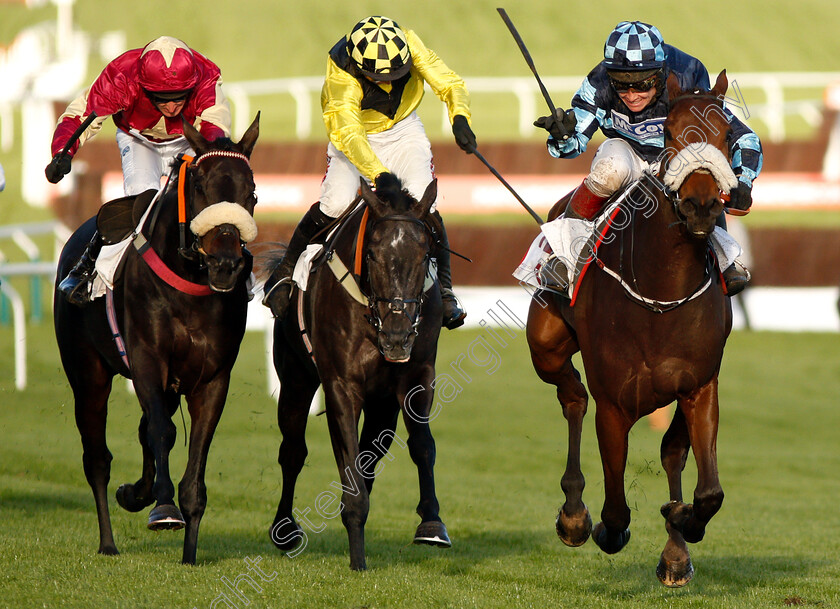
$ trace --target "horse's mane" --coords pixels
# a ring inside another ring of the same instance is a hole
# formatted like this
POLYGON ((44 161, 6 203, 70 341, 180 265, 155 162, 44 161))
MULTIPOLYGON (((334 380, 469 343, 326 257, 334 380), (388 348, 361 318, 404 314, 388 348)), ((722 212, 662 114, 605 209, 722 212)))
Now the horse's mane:
POLYGON ((712 101, 722 108, 723 106, 723 100, 716 96, 711 90, 694 89, 685 91, 669 102, 672 107, 677 103, 686 99, 702 99, 712 101))
POLYGON ((402 213, 407 211, 411 203, 411 197, 406 190, 403 189, 401 181, 397 177, 392 174, 383 174, 377 179, 376 186, 376 194, 379 199, 388 203, 393 210, 398 213, 402 213))

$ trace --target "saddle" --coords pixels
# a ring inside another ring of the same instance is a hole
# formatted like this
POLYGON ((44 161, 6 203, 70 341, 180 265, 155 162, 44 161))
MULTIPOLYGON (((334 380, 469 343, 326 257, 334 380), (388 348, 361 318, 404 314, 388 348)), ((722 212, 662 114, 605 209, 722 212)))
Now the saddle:
MULTIPOLYGON (((314 242, 309 244, 297 261, 293 274, 294 281, 301 291, 306 291, 309 275, 316 272, 321 266, 327 265, 344 289, 360 304, 367 305, 368 301, 361 288, 364 240, 367 226, 368 209, 365 204, 360 205, 360 196, 345 214, 339 218, 327 234, 323 243, 314 242), (358 229, 355 233, 353 247, 354 256, 352 268, 348 268, 335 251, 335 244, 342 233, 346 230, 352 219, 361 215, 358 229)), ((437 278, 436 265, 431 262, 424 286, 424 291, 430 290, 437 278)), ((434 233, 435 227, 433 222, 431 228, 434 233)))
POLYGON ((158 191, 153 188, 138 195, 123 197, 104 204, 98 212, 96 222, 100 236, 106 245, 119 243, 131 235, 137 227, 143 215, 154 198, 158 191))

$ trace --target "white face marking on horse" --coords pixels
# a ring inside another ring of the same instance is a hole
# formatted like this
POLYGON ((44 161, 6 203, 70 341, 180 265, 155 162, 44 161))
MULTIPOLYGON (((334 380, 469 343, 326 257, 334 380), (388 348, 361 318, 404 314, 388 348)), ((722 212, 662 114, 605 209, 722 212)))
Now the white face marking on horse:
POLYGON ((404 227, 400 226, 393 236, 389 247, 397 248, 406 237, 406 233, 404 227))

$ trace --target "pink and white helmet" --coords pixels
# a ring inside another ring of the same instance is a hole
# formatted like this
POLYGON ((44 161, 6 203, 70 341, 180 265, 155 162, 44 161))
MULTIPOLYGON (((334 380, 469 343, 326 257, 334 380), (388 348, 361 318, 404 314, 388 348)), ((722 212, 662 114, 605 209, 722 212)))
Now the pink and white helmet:
POLYGON ((168 36, 162 36, 147 44, 140 55, 138 73, 139 83, 147 92, 160 93, 186 92, 195 87, 199 79, 199 71, 194 58, 193 51, 181 40, 168 36))

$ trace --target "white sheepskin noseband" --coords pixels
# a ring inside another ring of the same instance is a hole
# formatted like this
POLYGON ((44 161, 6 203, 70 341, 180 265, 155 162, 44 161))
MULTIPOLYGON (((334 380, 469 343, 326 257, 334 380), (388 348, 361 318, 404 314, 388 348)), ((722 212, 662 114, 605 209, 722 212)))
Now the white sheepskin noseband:
POLYGON ((663 182, 672 191, 677 191, 681 186, 690 173, 696 171, 705 171, 711 174, 717 183, 721 191, 728 193, 737 186, 737 178, 723 153, 715 147, 704 142, 690 144, 682 150, 669 162, 663 182))
POLYGON ((258 232, 256 223, 250 213, 243 206, 230 202, 221 202, 209 206, 196 215, 190 224, 190 230, 200 238, 212 229, 223 224, 231 224, 237 227, 240 233, 240 239, 244 242, 249 242, 255 239, 258 232))

